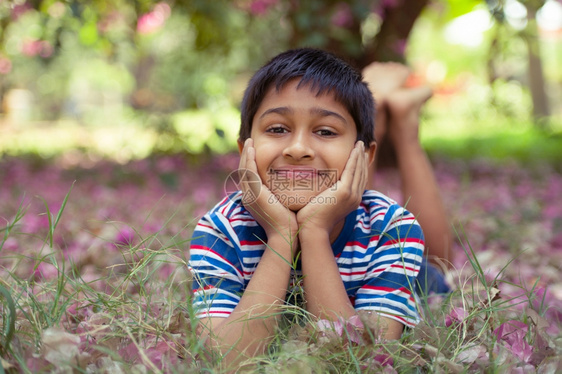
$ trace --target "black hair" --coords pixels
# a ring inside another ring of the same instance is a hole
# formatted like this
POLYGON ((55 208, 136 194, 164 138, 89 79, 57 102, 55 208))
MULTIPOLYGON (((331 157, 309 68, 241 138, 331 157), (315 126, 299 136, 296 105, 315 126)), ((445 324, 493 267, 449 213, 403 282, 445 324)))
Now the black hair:
POLYGON ((276 56, 256 72, 249 82, 244 95, 241 107, 241 124, 239 136, 239 140, 243 142, 250 137, 253 119, 270 87, 275 86, 278 91, 286 84, 297 77, 301 79, 297 87, 308 86, 317 96, 326 93, 333 93, 336 100, 346 108, 356 124, 357 130, 357 140, 362 140, 367 148, 374 139, 374 127, 375 109, 373 96, 367 85, 362 79, 361 73, 346 62, 333 54, 322 50, 309 48, 288 50, 276 56))

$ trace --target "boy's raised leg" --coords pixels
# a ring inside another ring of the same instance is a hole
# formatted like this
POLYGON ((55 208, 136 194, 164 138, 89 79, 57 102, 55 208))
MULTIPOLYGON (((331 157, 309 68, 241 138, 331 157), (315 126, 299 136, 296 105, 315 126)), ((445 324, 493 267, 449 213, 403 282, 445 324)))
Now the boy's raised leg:
POLYGON ((364 80, 368 85, 375 99, 376 111, 375 134, 375 138, 378 142, 385 136, 387 128, 387 123, 386 102, 388 95, 403 85, 410 73, 409 68, 402 64, 394 62, 384 62, 386 63, 373 62, 362 70, 364 80))
POLYGON ((419 141, 419 116, 421 107, 432 96, 432 91, 427 85, 413 88, 403 88, 393 91, 387 98, 387 104, 389 116, 387 135, 395 149, 401 180, 401 184, 405 207, 416 216, 424 232, 426 243, 426 253, 432 264, 450 266, 452 259, 452 234, 443 203, 433 170, 428 158, 419 141))
MULTIPOLYGON (((376 109, 375 128, 375 139, 379 147, 376 154, 378 154, 380 149, 380 145, 386 135, 388 126, 387 99, 390 94, 399 88, 404 84, 410 73, 409 67, 396 62, 384 62, 386 63, 373 62, 362 70, 364 80, 368 85, 374 97, 376 109)), ((369 167, 368 180, 368 188, 372 188, 373 180, 374 182, 375 166, 369 167)))

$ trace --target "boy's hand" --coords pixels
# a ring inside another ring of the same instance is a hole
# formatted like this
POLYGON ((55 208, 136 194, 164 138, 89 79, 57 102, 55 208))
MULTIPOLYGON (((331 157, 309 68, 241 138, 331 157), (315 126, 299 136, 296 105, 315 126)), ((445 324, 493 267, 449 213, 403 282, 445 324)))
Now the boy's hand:
POLYGON ((340 178, 334 186, 325 190, 298 212, 297 217, 299 228, 299 236, 306 232, 313 230, 321 230, 330 234, 336 224, 343 219, 360 205, 364 191, 366 187, 368 176, 368 155, 365 151, 364 142, 358 141, 352 151, 340 178), (335 204, 329 204, 325 202, 335 201, 335 204))
POLYGON ((241 156, 239 167, 240 185, 243 195, 243 201, 244 205, 251 213, 254 218, 265 230, 269 241, 276 236, 281 236, 286 242, 291 244, 293 251, 295 250, 298 242, 296 237, 298 229, 296 214, 281 204, 277 198, 261 180, 259 176, 255 159, 255 149, 253 146, 253 140, 250 138, 246 140, 241 156))

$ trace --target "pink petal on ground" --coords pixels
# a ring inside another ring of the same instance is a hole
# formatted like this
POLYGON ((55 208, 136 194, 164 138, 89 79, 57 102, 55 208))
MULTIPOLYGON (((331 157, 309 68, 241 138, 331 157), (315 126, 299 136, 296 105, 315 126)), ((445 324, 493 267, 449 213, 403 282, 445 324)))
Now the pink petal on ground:
POLYGON ((454 324, 462 323, 468 316, 470 314, 463 308, 457 307, 453 307, 450 313, 446 316, 445 320, 445 324, 448 328, 449 327, 454 324))
POLYGON ((59 328, 52 327, 45 330, 42 335, 42 342, 43 344, 42 349, 43 357, 48 361, 56 365, 71 363, 73 359, 79 355, 78 345, 80 344, 80 337, 69 333, 59 328))
POLYGON ((523 322, 515 320, 511 320, 504 323, 493 332, 497 338, 505 343, 506 348, 510 351, 523 362, 528 362, 533 352, 532 347, 526 342, 525 338, 528 331, 528 326, 523 322))

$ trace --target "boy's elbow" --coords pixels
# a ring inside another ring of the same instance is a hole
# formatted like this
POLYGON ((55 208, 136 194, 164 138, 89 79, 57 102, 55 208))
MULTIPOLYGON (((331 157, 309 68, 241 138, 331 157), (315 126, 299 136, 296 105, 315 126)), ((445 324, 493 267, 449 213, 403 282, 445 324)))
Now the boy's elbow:
POLYGON ((251 358, 267 353, 267 349, 273 337, 269 336, 263 337, 263 334, 252 334, 247 331, 236 331, 236 328, 232 329, 226 327, 230 325, 227 318, 222 321, 207 321, 207 323, 200 323, 197 329, 197 334, 200 338, 205 348, 205 357, 212 362, 220 362, 221 366, 226 365, 229 367, 238 367, 251 358))

